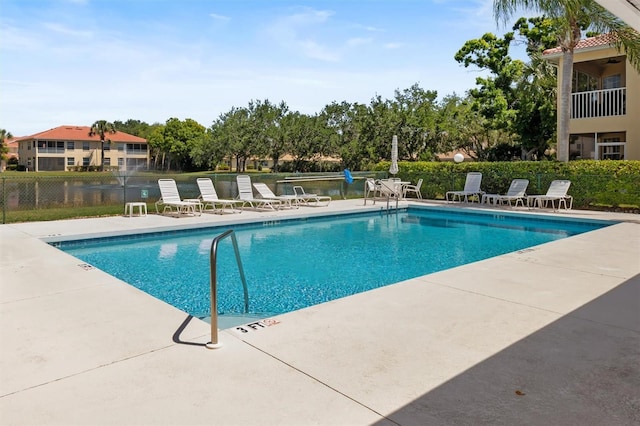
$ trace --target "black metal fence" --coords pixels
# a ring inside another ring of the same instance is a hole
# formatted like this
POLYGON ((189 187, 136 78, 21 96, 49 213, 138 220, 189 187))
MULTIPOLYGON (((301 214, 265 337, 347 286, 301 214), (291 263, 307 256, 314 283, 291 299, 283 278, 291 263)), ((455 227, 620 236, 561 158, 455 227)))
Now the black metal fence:
MULTIPOLYGON (((110 174, 98 173, 74 174, 55 176, 26 173, 16 176, 0 176, 2 223, 35 220, 45 220, 42 214, 29 214, 55 209, 66 210, 68 214, 46 218, 74 217, 73 210, 83 210, 86 217, 122 212, 126 202, 146 202, 153 211, 153 205, 160 197, 158 178, 175 178, 181 198, 196 198, 200 195, 196 180, 199 176, 211 178, 220 198, 235 198, 237 194, 236 173, 168 174, 132 173, 117 173, 110 174)), ((573 182, 568 194, 574 196, 574 208, 606 208, 638 212, 640 204, 640 176, 630 175, 616 177, 596 175, 560 176, 547 173, 536 173, 529 176, 516 176, 530 179, 527 194, 544 194, 553 179, 569 179, 573 182)), ((278 194, 291 194, 293 184, 285 181, 287 177, 311 178, 307 181, 294 183, 303 185, 306 192, 330 196, 334 199, 363 197, 365 177, 386 178, 388 172, 354 172, 355 182, 347 184, 340 173, 324 175, 335 179, 311 179, 321 174, 297 174, 251 173, 252 181, 267 183, 278 194)), ((466 173, 418 172, 400 172, 399 177, 406 181, 416 182, 420 178, 425 179, 421 191, 425 198, 442 199, 446 191, 460 189, 464 186, 466 173)), ((482 189, 489 193, 504 193, 509 186, 512 177, 497 174, 483 173, 482 189)))
MULTIPOLYGON (((177 174, 173 175, 163 174, 134 173, 130 174, 118 172, 113 174, 89 173, 85 175, 51 176, 28 173, 18 176, 0 177, 1 193, 2 223, 13 222, 15 213, 49 209, 85 209, 87 215, 92 215, 91 208, 95 208, 95 216, 110 211, 120 211, 127 202, 147 202, 150 208, 160 197, 158 178, 173 178, 177 183, 181 198, 197 198, 200 194, 196 180, 200 177, 212 178, 219 198, 233 198, 237 196, 236 173, 227 173, 177 174)), ((333 180, 312 179, 294 184, 303 186, 306 192, 330 196, 335 199, 361 197, 364 189, 364 179, 357 179, 349 185, 341 178, 342 174, 331 174, 333 180)), ((284 182, 286 177, 316 177, 320 174, 295 175, 295 174, 251 173, 252 181, 266 183, 278 194, 293 194, 292 183, 284 182)), ((359 174, 360 177, 368 176, 378 178, 386 177, 386 173, 373 172, 359 174)), ((30 220, 30 216, 26 214, 18 215, 20 221, 30 220)))

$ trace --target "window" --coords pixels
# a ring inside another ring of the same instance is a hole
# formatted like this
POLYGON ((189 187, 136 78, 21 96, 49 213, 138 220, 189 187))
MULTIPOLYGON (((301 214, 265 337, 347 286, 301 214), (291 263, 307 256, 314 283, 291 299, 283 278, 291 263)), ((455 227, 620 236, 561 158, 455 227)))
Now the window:
POLYGON ((110 142, 105 142, 103 146, 103 150, 106 151, 110 151, 111 147, 110 142))
POLYGON ((83 166, 89 166, 90 164, 90 158, 88 157, 84 157, 83 160, 83 166))
POLYGON ((118 158, 118 167, 121 168, 124 166, 124 158, 118 158))
POLYGON ((126 148, 127 152, 132 153, 143 154, 147 152, 147 145, 145 144, 127 144, 126 148))
POLYGON ((83 149, 84 151, 88 151, 90 150, 90 146, 89 142, 83 142, 83 149))
POLYGON ((75 164, 74 157, 67 157, 67 166, 74 166, 75 164))
POLYGON ((603 89, 611 89, 620 88, 621 86, 621 75, 619 74, 615 74, 617 75, 612 75, 608 76, 603 79, 603 89))
POLYGON ((608 159, 615 160, 620 160, 624 159, 624 146, 620 145, 614 145, 610 146, 602 146, 602 154, 601 158, 604 160, 608 159))
POLYGON ((64 149, 65 143, 64 141, 38 141, 37 144, 38 152, 47 153, 64 153, 65 147, 64 149))
POLYGON ((604 137, 600 149, 599 158, 604 160, 608 159, 613 160, 624 160, 625 142, 621 142, 621 137, 604 137))
POLYGON ((103 165, 106 166, 111 166, 111 159, 109 157, 105 157, 104 160, 104 161, 103 165))
POLYGON ((578 71, 574 71, 573 79, 572 84, 572 93, 591 91, 598 89, 598 79, 595 77, 585 73, 578 71))
POLYGON ((75 150, 75 143, 72 141, 68 141, 67 144, 67 150, 75 150))

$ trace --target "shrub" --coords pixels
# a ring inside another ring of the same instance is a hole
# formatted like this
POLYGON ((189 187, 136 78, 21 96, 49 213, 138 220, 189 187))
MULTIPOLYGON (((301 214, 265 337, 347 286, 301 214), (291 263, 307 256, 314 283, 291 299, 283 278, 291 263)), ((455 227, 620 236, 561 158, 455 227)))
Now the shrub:
MULTIPOLYGON (((551 181, 557 179, 569 179, 572 183, 568 193, 574 197, 574 207, 584 209, 601 209, 638 211, 640 207, 640 161, 583 160, 565 163, 546 161, 535 162, 525 161, 503 162, 466 162, 458 164, 450 162, 400 162, 398 176, 404 180, 415 182, 420 178, 424 179, 422 193, 425 198, 442 199, 447 191, 462 189, 467 172, 476 171, 483 173, 482 189, 488 193, 505 193, 512 179, 524 178, 529 180, 528 195, 545 194, 551 181)), ((387 171, 391 163, 387 161, 376 164, 373 169, 377 171, 387 171)))

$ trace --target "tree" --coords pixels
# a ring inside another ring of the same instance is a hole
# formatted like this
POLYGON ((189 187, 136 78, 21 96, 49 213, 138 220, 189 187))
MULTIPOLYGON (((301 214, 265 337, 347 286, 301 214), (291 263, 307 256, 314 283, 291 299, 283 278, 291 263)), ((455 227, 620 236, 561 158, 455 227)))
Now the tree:
MULTIPOLYGON (((151 155, 154 160, 154 169, 164 169, 167 155, 171 148, 164 138, 164 133, 165 125, 159 125, 153 129, 147 138, 148 143, 151 155)), ((167 163, 167 170, 168 170, 171 162, 167 163)))
POLYGON ((190 154, 189 154, 194 164, 198 167, 205 168, 208 170, 215 170, 218 165, 222 162, 227 154, 227 149, 222 141, 218 136, 219 128, 214 125, 206 130, 204 137, 196 139, 191 145, 190 154))
POLYGON ((230 156, 235 156, 236 160, 236 170, 244 173, 247 159, 250 157, 252 151, 251 136, 251 132, 249 128, 250 113, 247 108, 240 108, 232 107, 232 109, 219 117, 219 137, 223 139, 227 146, 228 150, 230 156))
MULTIPOLYGON (((399 152, 399 158, 415 160, 422 157, 425 152, 434 153, 438 150, 442 133, 436 126, 437 106, 436 102, 437 96, 437 91, 425 91, 417 83, 402 92, 396 89, 392 108, 397 124, 393 132, 400 139, 399 152)), ((390 146, 390 138, 385 145, 390 146)))
POLYGON ((293 158, 293 171, 303 172, 308 170, 307 163, 317 157, 327 153, 329 145, 329 130, 324 124, 322 118, 318 115, 310 116, 296 111, 287 113, 282 119, 283 131, 289 151, 293 158))
POLYGON ((329 141, 328 154, 334 156, 339 156, 342 160, 342 166, 351 169, 356 170, 362 168, 362 163, 366 156, 366 147, 361 136, 362 124, 362 118, 368 114, 366 105, 356 103, 352 104, 344 101, 340 103, 334 101, 323 109, 319 116, 321 121, 327 130, 327 140, 329 141))
MULTIPOLYGON (((362 118, 362 127, 361 129, 363 138, 366 142, 367 159, 375 163, 385 159, 390 160, 391 145, 392 137, 396 133, 400 126, 400 118, 394 109, 393 102, 378 95, 372 99, 367 109, 367 116, 362 118)), ((400 146, 403 141, 399 141, 400 146)), ((401 149, 399 145, 399 153, 401 149)))
POLYGON ((273 171, 277 173, 279 158, 286 153, 288 148, 286 139, 281 124, 282 118, 288 113, 289 109, 287 105, 283 100, 279 105, 272 104, 268 99, 263 101, 258 100, 249 102, 248 109, 249 116, 248 129, 251 134, 251 139, 253 147, 251 154, 260 158, 269 157, 273 162, 273 171))
POLYGON ((139 120, 129 119, 124 122, 117 120, 113 122, 115 126, 119 131, 146 139, 147 139, 154 129, 162 124, 156 123, 150 125, 147 123, 139 120))
POLYGON ((517 12, 524 10, 539 12, 555 21, 557 42, 563 53, 562 62, 562 74, 560 78, 560 101, 558 111, 557 160, 565 162, 569 160, 569 139, 570 103, 572 84, 574 50, 581 38, 583 30, 589 29, 602 33, 609 33, 611 42, 619 52, 624 50, 630 63, 640 71, 640 34, 634 30, 621 20, 609 12, 593 0, 494 0, 494 15, 497 21, 502 20, 507 21, 517 12))
POLYGON ((513 123, 513 131, 519 140, 522 160, 541 159, 548 155, 546 152, 549 146, 556 138, 557 116, 557 77, 554 67, 547 61, 542 58, 543 51, 556 46, 557 21, 543 16, 533 18, 520 18, 513 27, 520 35, 525 37, 527 49, 530 60, 524 67, 522 77, 516 84, 517 99, 516 104, 518 112, 513 123))
POLYGON ((469 91, 472 98, 472 108, 486 118, 486 124, 493 130, 508 130, 517 111, 513 108, 517 96, 515 89, 515 83, 521 78, 525 64, 519 60, 513 60, 508 54, 511 43, 514 39, 514 33, 510 32, 499 38, 491 33, 486 33, 479 39, 469 40, 455 55, 456 61, 463 63, 465 67, 473 64, 479 68, 491 71, 492 75, 486 78, 479 77, 475 79, 478 87, 469 91))
POLYGON ((0 129, 0 160, 6 160, 6 155, 8 152, 8 148, 4 141, 7 139, 12 139, 13 135, 9 132, 4 129, 0 129))
POLYGON ((513 131, 519 140, 521 152, 520 157, 525 160, 540 159, 544 158, 547 150, 556 133, 557 113, 556 115, 557 80, 550 63, 542 58, 539 53, 532 53, 532 61, 525 67, 522 80, 518 82, 516 90, 518 94, 517 106, 518 112, 512 124, 513 131))
MULTIPOLYGON (((471 108, 471 98, 462 98, 456 94, 450 95, 444 97, 438 106, 438 115, 436 119, 436 125, 443 137, 440 147, 440 152, 447 152, 451 151, 455 148, 464 150, 471 158, 477 158, 478 153, 482 151, 482 138, 478 135, 483 134, 484 122, 486 120, 471 108)), ((420 158, 425 161, 428 158, 420 158)))
POLYGON ((98 135, 100 139, 101 145, 101 155, 100 170, 104 172, 104 146, 105 142, 110 143, 111 141, 107 136, 107 134, 116 134, 116 128, 114 124, 106 121, 107 120, 97 120, 91 127, 89 132, 89 136, 93 136, 98 135))
MULTIPOLYGON (((153 125, 153 129, 147 139, 150 148, 157 168, 160 159, 160 168, 170 170, 172 162, 174 163, 177 170, 191 170, 193 167, 192 154, 195 149, 200 151, 207 138, 206 129, 193 119, 187 119, 182 121, 177 118, 169 118, 164 125, 153 125)), ((197 161, 201 164, 207 163, 206 159, 199 157, 197 161)))
POLYGON ((166 121, 162 134, 164 141, 163 146, 167 147, 170 154, 170 161, 174 162, 178 170, 191 170, 193 167, 191 153, 193 147, 200 144, 205 137, 206 131, 205 127, 194 120, 188 118, 182 121, 177 118, 171 118, 166 121))

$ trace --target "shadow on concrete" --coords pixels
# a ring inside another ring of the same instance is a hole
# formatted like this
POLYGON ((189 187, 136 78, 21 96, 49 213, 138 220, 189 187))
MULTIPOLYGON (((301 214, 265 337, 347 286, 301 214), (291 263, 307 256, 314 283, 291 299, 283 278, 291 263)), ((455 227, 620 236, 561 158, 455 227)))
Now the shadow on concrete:
POLYGON ((206 344, 202 343, 192 342, 181 340, 181 335, 191 321, 194 317, 192 315, 188 315, 183 322, 178 328, 172 337, 173 342, 179 344, 198 346, 206 347, 206 344))
POLYGON ((640 425, 640 275, 636 275, 609 292, 521 340, 392 413, 387 418, 402 425, 619 425, 640 425))

